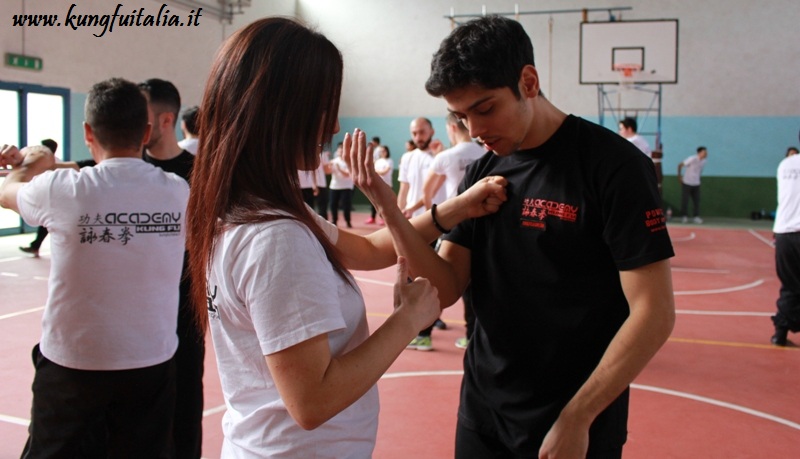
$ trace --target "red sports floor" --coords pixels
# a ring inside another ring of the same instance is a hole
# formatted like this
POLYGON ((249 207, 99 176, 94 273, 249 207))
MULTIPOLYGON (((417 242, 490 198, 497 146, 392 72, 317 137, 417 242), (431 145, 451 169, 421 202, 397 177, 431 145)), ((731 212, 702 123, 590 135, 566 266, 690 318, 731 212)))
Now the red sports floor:
MULTIPOLYGON (((671 260, 678 316, 672 337, 633 384, 626 459, 795 457, 800 442, 800 347, 778 348, 770 345, 771 320, 779 285, 774 270, 774 252, 768 227, 762 224, 756 229, 719 227, 710 222, 704 225, 669 225, 677 257, 671 260)), ((442 313, 448 330, 434 330, 434 352, 405 351, 379 383, 382 405, 375 458, 451 458, 463 352, 452 345, 464 332, 462 310, 458 304, 442 313)), ((49 267, 49 253, 46 241, 39 260, 18 252, 17 246, 28 244, 33 235, 0 237, 0 341, 3 351, 0 356, 0 459, 19 457, 27 435, 33 373, 29 350, 38 341, 49 267)), ((224 409, 212 347, 209 339, 205 381, 204 458, 218 458, 222 440, 220 422, 224 409)), ((365 296, 372 330, 392 311, 393 267, 379 272, 354 272, 365 296)), ((355 231, 370 232, 376 227, 361 224, 364 214, 354 215, 355 231)), ((800 336, 789 335, 797 343, 800 336)))

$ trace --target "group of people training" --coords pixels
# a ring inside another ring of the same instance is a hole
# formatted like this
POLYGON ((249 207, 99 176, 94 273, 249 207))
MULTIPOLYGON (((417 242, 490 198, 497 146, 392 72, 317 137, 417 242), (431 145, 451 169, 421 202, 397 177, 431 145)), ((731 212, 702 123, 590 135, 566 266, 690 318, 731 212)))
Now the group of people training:
POLYGON ((198 114, 199 148, 188 181, 160 169, 170 156, 142 155, 142 148, 174 128, 174 111, 159 108, 151 82, 141 87, 117 78, 94 85, 87 98, 84 135, 97 167, 53 172, 53 153, 37 147, 2 150, 2 162, 13 167, 0 192, 0 204, 51 230, 53 268, 41 342, 35 354, 34 406, 26 457, 69 455, 100 433, 110 457, 170 457, 173 398, 185 390, 174 378, 174 354, 180 343, 194 339, 179 335, 179 298, 186 290, 197 337, 210 328, 225 402, 223 458, 369 458, 375 446, 379 407, 376 382, 414 338, 469 289, 475 318, 466 353, 454 443, 457 458, 620 458, 626 440, 629 385, 668 338, 675 320, 669 258, 674 255, 665 222, 649 218, 661 205, 652 161, 615 133, 557 109, 542 94, 530 39, 517 21, 488 15, 455 28, 434 54, 426 87, 487 151, 469 166, 454 195, 437 203, 422 194, 399 196, 377 174, 365 132, 345 133, 341 152, 354 184, 367 196, 387 225, 366 236, 338 228, 303 202, 298 171, 316 171, 323 150, 337 132, 343 69, 342 54, 326 37, 289 18, 263 18, 244 27, 227 39, 215 56, 198 114), (393 313, 370 333, 363 296, 350 270, 375 270, 397 265, 393 313), (188 256, 187 281, 179 285, 185 252, 188 256))
MULTIPOLYGON (((706 146, 698 146, 695 154, 688 157, 678 164, 677 173, 678 180, 681 185, 681 197, 679 214, 681 215, 681 223, 687 224, 689 219, 688 205, 691 198, 694 216, 691 222, 702 225, 703 220, 700 216, 700 188, 702 171, 705 165, 708 152, 706 146)), ((661 168, 662 152, 653 152, 645 138, 638 134, 638 125, 636 119, 632 117, 626 117, 619 121, 619 134, 638 147, 642 153, 651 158, 656 166, 658 180, 660 189, 662 176, 661 168)))
POLYGON ((203 376, 205 352, 205 329, 196 325, 190 298, 191 285, 185 241, 186 211, 194 155, 178 145, 175 132, 181 103, 178 89, 166 80, 150 79, 138 84, 114 77, 91 86, 85 106, 84 139, 93 159, 85 162, 55 162, 53 145, 34 145, 21 149, 5 144, 0 152, 0 166, 13 168, 0 189, 0 206, 17 211, 27 223, 45 228, 51 236, 51 270, 47 303, 43 314, 41 339, 31 355, 35 369, 29 436, 22 458, 77 457, 200 458, 202 446, 203 376))

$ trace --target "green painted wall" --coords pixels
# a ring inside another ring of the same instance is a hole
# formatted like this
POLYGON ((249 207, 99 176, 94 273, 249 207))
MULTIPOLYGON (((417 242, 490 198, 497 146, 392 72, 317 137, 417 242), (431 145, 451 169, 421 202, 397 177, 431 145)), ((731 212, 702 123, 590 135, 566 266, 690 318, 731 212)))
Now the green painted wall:
MULTIPOLYGON (((752 212, 764 210, 768 212, 774 212, 777 202, 777 187, 775 178, 737 177, 709 177, 703 176, 701 182, 701 216, 706 217, 750 218, 752 212)), ((679 216, 681 189, 677 176, 664 176, 663 186, 664 208, 672 207, 674 216, 679 216)), ((693 213, 690 201, 688 212, 693 213)))

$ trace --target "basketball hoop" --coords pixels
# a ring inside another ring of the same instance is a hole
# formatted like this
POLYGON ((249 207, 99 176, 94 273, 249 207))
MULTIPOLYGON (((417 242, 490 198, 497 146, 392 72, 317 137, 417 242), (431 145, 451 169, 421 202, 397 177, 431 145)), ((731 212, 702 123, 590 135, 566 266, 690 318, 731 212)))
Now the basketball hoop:
POLYGON ((613 66, 614 71, 618 72, 620 84, 621 88, 625 89, 629 89, 633 84, 635 75, 639 73, 642 68, 641 64, 625 63, 615 64, 613 66))

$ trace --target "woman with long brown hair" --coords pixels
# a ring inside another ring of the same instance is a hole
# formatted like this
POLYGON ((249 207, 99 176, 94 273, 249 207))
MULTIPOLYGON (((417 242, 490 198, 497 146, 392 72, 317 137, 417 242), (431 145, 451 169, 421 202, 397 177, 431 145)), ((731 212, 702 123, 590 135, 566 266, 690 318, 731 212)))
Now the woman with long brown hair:
MULTIPOLYGON (((337 119, 343 67, 340 53, 328 39, 288 18, 266 18, 250 24, 230 37, 216 55, 205 90, 199 118, 200 143, 192 178, 193 187, 187 211, 191 273, 196 280, 193 293, 199 326, 210 325, 227 409, 223 422, 223 457, 371 457, 376 435, 378 410, 376 382, 420 329, 433 322, 440 312, 437 291, 426 278, 407 281, 410 266, 418 274, 426 274, 423 264, 432 251, 409 263, 396 255, 395 244, 404 251, 422 248, 439 234, 428 213, 413 222, 419 233, 405 220, 390 232, 384 229, 365 237, 341 230, 315 214, 302 200, 297 171, 317 169, 321 149, 339 129, 337 119), (398 262, 393 314, 370 336, 363 297, 347 269, 380 269, 398 262)), ((365 134, 345 135, 350 161, 365 158, 365 134)), ((462 203, 439 213, 448 223, 482 212, 462 203)), ((379 191, 384 203, 392 202, 391 191, 379 191)), ((476 208, 490 191, 475 196, 476 208)))

